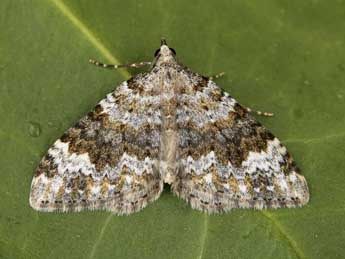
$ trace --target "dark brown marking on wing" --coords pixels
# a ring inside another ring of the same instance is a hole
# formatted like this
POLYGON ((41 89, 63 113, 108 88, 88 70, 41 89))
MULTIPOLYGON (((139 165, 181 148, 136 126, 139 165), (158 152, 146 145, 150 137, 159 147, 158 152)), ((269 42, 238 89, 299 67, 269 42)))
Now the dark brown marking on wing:
POLYGON ((159 147, 157 144, 159 140, 155 143, 147 141, 153 139, 146 136, 156 135, 159 136, 160 127, 148 123, 136 129, 126 124, 110 122, 108 114, 104 113, 101 106, 96 106, 96 108, 72 128, 69 129, 60 139, 61 141, 69 144, 69 152, 72 153, 81 154, 88 153, 91 163, 95 164, 97 171, 101 171, 107 164, 112 167, 116 166, 124 152, 141 160, 144 160, 148 155, 151 159, 158 157, 159 147))

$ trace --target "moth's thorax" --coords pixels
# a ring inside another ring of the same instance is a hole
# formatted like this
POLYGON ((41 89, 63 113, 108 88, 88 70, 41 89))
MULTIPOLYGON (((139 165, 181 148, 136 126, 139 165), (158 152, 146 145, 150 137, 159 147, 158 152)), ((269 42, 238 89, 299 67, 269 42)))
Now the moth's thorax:
POLYGON ((176 59, 174 54, 169 48, 167 45, 162 45, 160 48, 160 50, 155 62, 155 66, 159 66, 163 64, 172 64, 176 63, 176 59))

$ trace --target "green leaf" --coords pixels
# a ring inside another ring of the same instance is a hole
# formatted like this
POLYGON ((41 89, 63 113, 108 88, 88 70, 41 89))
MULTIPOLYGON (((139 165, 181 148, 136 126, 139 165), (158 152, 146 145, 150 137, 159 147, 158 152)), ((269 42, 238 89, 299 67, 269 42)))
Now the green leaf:
POLYGON ((246 258, 343 258, 345 251, 345 168, 345 98, 345 3, 341 1, 282 0, 258 1, 223 0, 213 1, 158 1, 121 1, 3 0, 0 6, 1 39, 0 44, 0 177, 0 258, 246 258), (104 71, 89 65, 87 60, 92 57, 109 62, 120 63, 151 60, 162 36, 175 48, 181 61, 194 70, 207 75, 225 71, 227 75, 217 82, 240 102, 252 108, 274 112, 275 118, 258 118, 285 143, 301 167, 310 187, 312 201, 304 208, 260 211, 236 210, 228 214, 209 216, 193 210, 185 203, 172 195, 167 188, 159 200, 137 214, 126 217, 118 217, 106 212, 85 212, 73 214, 52 214, 38 213, 30 208, 28 199, 33 172, 43 154, 56 139, 117 85, 139 70, 104 71))

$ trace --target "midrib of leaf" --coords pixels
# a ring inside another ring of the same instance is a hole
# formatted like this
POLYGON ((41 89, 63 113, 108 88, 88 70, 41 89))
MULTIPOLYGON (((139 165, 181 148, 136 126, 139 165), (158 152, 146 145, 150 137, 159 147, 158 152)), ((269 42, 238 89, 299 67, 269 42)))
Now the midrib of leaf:
MULTIPOLYGON (((110 62, 114 64, 120 64, 119 60, 111 53, 95 35, 79 18, 75 16, 68 6, 62 1, 60 0, 51 0, 51 2, 60 10, 64 17, 65 17, 77 28, 94 47, 99 50, 102 55, 110 62)), ((120 69, 120 73, 126 78, 130 78, 131 77, 130 73, 126 70, 124 69, 120 69)))
POLYGON ((279 221, 275 218, 274 218, 270 212, 263 210, 261 212, 264 217, 269 220, 270 223, 277 229, 280 234, 286 241, 290 247, 295 253, 298 259, 304 259, 306 258, 303 252, 298 246, 296 242, 285 230, 279 221))

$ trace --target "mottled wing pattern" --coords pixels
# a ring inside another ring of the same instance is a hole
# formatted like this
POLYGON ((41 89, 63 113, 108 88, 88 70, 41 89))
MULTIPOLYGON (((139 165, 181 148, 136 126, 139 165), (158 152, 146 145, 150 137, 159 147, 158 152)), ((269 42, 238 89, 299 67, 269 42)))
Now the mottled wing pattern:
POLYGON ((258 209, 267 208, 294 207, 302 205, 308 202, 309 194, 306 181, 295 164, 293 159, 279 140, 251 116, 247 111, 225 92, 220 89, 213 81, 203 80, 195 80, 196 84, 186 88, 178 97, 177 117, 178 139, 179 169, 176 181, 172 186, 173 192, 190 203, 192 207, 209 213, 229 211, 233 208, 253 208, 258 209))
POLYGON ((157 163, 159 156, 161 117, 159 108, 159 97, 149 79, 143 80, 148 74, 140 74, 119 86, 96 106, 93 111, 83 118, 73 127, 66 131, 64 135, 54 143, 40 163, 32 182, 30 198, 30 203, 33 208, 42 211, 79 211, 85 209, 104 209, 119 214, 128 214, 139 210, 144 207, 150 202, 158 198, 162 190, 163 183, 157 168, 157 163))

